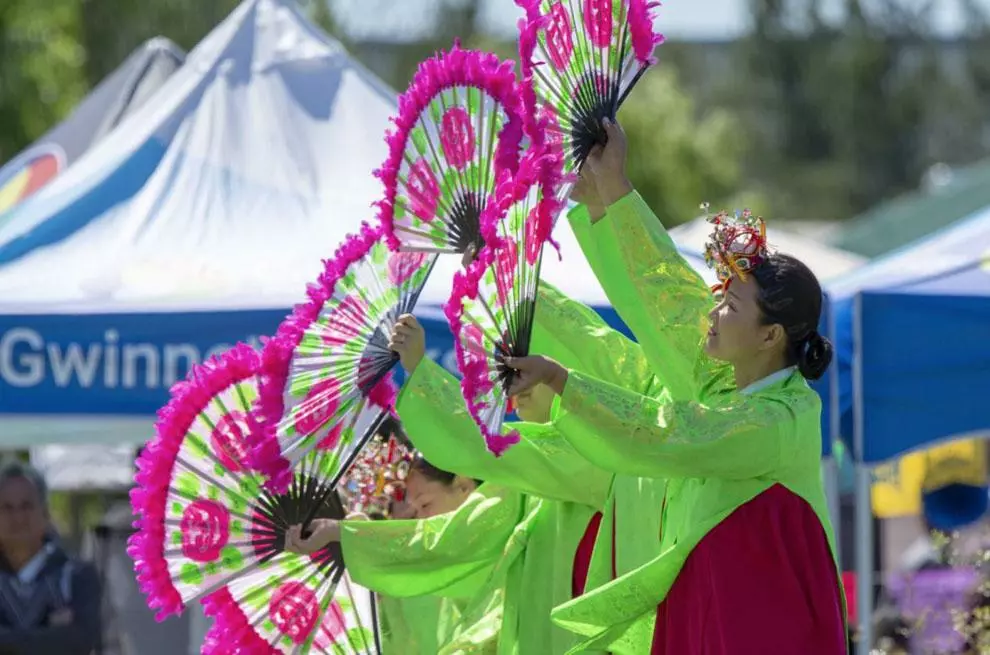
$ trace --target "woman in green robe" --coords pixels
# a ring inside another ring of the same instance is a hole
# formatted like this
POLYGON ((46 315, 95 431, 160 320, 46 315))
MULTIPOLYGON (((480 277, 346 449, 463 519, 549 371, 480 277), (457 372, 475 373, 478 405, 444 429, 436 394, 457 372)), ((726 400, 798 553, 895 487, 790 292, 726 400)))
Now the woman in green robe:
POLYGON ((647 624, 656 626, 647 653, 680 655, 746 653, 844 653, 844 602, 834 559, 834 545, 820 474, 820 401, 804 380, 822 376, 831 359, 831 345, 817 333, 823 295, 815 277, 800 261, 767 250, 755 222, 736 224, 730 216, 720 216, 710 254, 721 267, 722 296, 716 305, 699 277, 679 255, 662 225, 632 188, 624 174, 625 137, 616 124, 606 122, 608 145, 592 153, 585 167, 585 196, 600 278, 608 297, 639 341, 650 368, 663 382, 657 389, 640 393, 547 357, 535 356, 506 361, 519 372, 514 393, 542 383, 553 388, 561 403, 553 425, 575 450, 597 465, 622 476, 667 480, 668 494, 663 505, 659 554, 640 568, 556 610, 556 621, 589 638, 583 647, 616 647, 647 624))

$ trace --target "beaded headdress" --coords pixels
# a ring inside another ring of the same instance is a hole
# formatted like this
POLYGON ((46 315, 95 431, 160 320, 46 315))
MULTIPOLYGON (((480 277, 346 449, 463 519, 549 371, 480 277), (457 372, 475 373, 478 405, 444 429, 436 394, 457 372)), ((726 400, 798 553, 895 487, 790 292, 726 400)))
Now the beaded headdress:
MULTIPOLYGON (((767 244, 765 223, 762 217, 753 215, 749 209, 730 214, 724 211, 714 215, 708 215, 707 221, 712 224, 712 232, 705 246, 705 258, 707 265, 715 271, 719 281, 713 288, 714 293, 725 290, 733 275, 744 281, 748 273, 754 269, 769 256, 767 244)), ((700 207, 708 214, 709 206, 707 202, 700 207)))
POLYGON ((364 447, 347 474, 341 491, 349 512, 358 512, 366 514, 378 514, 388 517, 391 503, 405 500, 405 483, 413 458, 413 452, 406 448, 393 436, 386 437, 378 435, 364 447))

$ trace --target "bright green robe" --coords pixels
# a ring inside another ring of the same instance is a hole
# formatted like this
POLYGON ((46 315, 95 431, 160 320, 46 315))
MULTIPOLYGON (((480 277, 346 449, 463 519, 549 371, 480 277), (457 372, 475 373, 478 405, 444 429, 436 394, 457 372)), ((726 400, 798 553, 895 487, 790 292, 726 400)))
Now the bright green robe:
POLYGON ((433 596, 421 596, 405 598, 399 598, 378 594, 379 621, 382 643, 383 655, 432 655, 438 652, 440 644, 438 636, 444 634, 440 624, 449 614, 457 612, 449 600, 433 596))
POLYGON ((561 655, 579 642, 575 635, 552 624, 550 614, 553 607, 571 598, 572 568, 578 544, 594 512, 607 496, 610 476, 596 470, 558 438, 557 443, 571 451, 557 458, 550 442, 532 442, 514 447, 499 461, 488 453, 476 426, 466 410, 458 381, 432 361, 424 359, 404 385, 397 404, 397 411, 410 438, 429 461, 440 468, 512 488, 528 495, 528 513, 508 541, 498 535, 488 535, 494 541, 501 539, 505 549, 491 581, 504 589, 503 619, 498 652, 505 655, 561 655))
POLYGON ((348 571, 356 583, 391 598, 385 603, 390 633, 385 654, 496 653, 502 618, 503 593, 500 582, 506 547, 532 512, 531 502, 520 494, 495 485, 483 484, 455 511, 422 520, 342 521, 341 542, 348 571), (441 598, 433 611, 423 597, 441 598), (422 605, 431 613, 420 615, 412 613, 422 605))
MULTIPOLYGON (((572 219, 579 241, 612 304, 640 342, 642 356, 657 376, 654 386, 641 393, 620 381, 605 379, 586 369, 571 370, 553 425, 580 454, 622 479, 669 480, 660 548, 649 562, 553 611, 555 622, 588 638, 583 649, 609 648, 616 652, 649 653, 645 635, 651 634, 655 613, 694 546, 735 509, 779 482, 807 501, 821 520, 834 555, 835 547, 820 473, 820 400, 798 373, 785 376, 745 397, 733 389, 730 367, 709 359, 703 352, 706 313, 713 307, 710 293, 702 280, 680 256, 666 232, 638 194, 632 193, 609 208, 606 217, 594 226, 572 219)), ((645 517, 658 509, 651 502, 639 508, 645 517)))
MULTIPOLYGON (((528 572, 511 584, 521 592, 507 594, 506 617, 516 598, 524 599, 515 638, 525 649, 517 652, 559 655, 577 643, 576 637, 548 623, 549 607, 570 600, 572 569, 576 547, 594 510, 604 513, 584 589, 591 589, 612 580, 613 556, 618 574, 634 570, 659 553, 660 511, 664 490, 663 481, 611 475, 578 454, 551 425, 516 423, 511 426, 521 432, 521 441, 497 459, 490 454, 466 408, 457 379, 431 360, 425 358, 405 383, 396 408, 411 439, 428 460, 443 469, 507 486, 543 500, 546 517, 537 522, 527 550, 527 561, 549 563, 539 567, 527 565, 528 572), (613 523, 619 547, 613 552, 613 523), (550 600, 544 595, 547 589, 553 590, 550 600), (643 507, 655 508, 644 514, 643 507)), ((648 390, 656 384, 638 345, 610 327, 590 308, 569 299, 548 285, 542 285, 535 320, 532 351, 546 353, 566 365, 579 367, 601 377, 648 390)), ((633 648, 615 653, 639 654, 652 637, 651 626, 633 648)))

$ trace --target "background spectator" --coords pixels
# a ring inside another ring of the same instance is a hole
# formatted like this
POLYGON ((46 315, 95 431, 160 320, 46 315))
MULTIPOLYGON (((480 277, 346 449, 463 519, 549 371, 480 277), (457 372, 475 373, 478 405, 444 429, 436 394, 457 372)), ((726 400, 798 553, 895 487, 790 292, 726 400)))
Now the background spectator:
POLYGON ((10 461, 0 466, 0 655, 90 655, 100 651, 101 622, 100 613, 101 590, 97 572, 92 565, 72 559, 59 544, 50 523, 45 480, 35 469, 18 461, 10 461))

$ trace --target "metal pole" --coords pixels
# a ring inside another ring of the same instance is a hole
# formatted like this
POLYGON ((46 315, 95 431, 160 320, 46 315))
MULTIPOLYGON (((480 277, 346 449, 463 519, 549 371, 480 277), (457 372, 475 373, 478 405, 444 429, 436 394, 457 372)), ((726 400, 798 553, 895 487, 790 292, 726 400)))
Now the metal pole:
POLYGON ((834 448, 841 438, 841 400, 839 367, 837 345, 837 325, 835 317, 835 307, 830 295, 826 293, 827 307, 827 329, 834 348, 835 360, 830 368, 829 376, 829 395, 831 399, 829 408, 830 416, 830 429, 829 434, 822 437, 829 439, 831 445, 829 463, 826 468, 826 491, 829 495, 830 511, 836 548, 836 558, 842 571, 841 507, 840 463, 835 459, 834 448))
POLYGON ((863 393, 862 294, 857 294, 854 299, 853 310, 853 378, 854 448, 856 483, 855 487, 856 497, 855 523, 856 539, 856 563, 857 579, 856 584, 858 623, 857 655, 870 655, 873 639, 873 542, 874 538, 872 520, 871 495, 871 469, 865 462, 865 449, 863 393))

